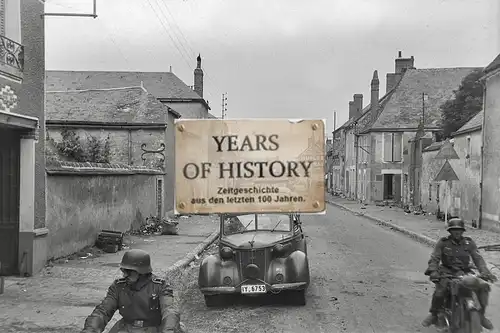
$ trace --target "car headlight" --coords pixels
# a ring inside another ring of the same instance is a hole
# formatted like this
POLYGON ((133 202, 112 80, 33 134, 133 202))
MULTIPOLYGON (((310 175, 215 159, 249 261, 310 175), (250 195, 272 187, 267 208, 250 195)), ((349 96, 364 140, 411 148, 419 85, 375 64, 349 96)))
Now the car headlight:
POLYGON ((234 254, 233 250, 229 247, 224 247, 220 250, 220 254, 223 259, 230 259, 232 258, 234 254))

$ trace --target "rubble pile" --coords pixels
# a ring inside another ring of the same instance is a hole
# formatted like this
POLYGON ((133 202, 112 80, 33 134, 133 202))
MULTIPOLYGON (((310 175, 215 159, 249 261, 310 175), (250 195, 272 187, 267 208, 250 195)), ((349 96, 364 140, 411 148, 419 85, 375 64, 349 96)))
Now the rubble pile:
POLYGON ((141 225, 138 230, 131 230, 129 233, 132 235, 154 235, 152 234, 161 235, 178 235, 178 221, 171 219, 165 219, 152 216, 147 218, 146 219, 145 224, 141 225))

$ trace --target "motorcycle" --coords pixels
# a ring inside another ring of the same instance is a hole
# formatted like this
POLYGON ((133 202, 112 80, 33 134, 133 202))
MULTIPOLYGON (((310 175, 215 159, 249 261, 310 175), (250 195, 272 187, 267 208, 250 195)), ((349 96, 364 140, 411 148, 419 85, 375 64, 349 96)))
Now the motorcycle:
POLYGON ((441 275, 441 278, 448 278, 451 280, 448 287, 449 292, 447 301, 443 311, 439 317, 439 321, 443 326, 442 331, 450 333, 478 333, 483 331, 481 323, 481 313, 480 315, 481 306, 476 292, 482 288, 489 288, 489 283, 485 278, 471 273, 457 276, 453 275, 441 275))

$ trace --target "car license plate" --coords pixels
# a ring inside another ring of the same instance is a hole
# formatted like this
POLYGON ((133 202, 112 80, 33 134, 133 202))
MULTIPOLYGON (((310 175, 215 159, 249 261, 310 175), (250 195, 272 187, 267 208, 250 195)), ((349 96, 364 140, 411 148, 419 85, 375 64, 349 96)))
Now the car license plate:
POLYGON ((266 292, 266 287, 264 284, 261 284, 257 285, 242 285, 241 288, 241 293, 244 294, 267 293, 266 292))

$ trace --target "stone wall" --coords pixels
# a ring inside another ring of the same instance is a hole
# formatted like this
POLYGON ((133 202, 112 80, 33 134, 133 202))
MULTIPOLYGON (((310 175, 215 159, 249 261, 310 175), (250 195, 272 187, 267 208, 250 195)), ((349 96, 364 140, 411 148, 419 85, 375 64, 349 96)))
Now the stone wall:
POLYGON ((49 230, 48 239, 48 259, 61 257, 75 252, 95 242, 97 234, 100 230, 106 229, 124 232, 130 229, 133 224, 139 224, 149 216, 156 215, 157 206, 156 197, 156 179, 163 179, 163 175, 156 170, 138 167, 108 164, 64 162, 51 161, 47 166, 47 214, 46 225, 49 230))

